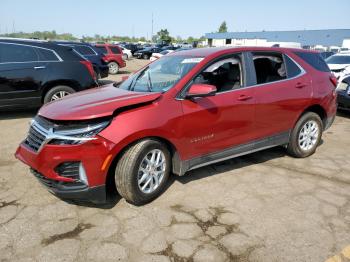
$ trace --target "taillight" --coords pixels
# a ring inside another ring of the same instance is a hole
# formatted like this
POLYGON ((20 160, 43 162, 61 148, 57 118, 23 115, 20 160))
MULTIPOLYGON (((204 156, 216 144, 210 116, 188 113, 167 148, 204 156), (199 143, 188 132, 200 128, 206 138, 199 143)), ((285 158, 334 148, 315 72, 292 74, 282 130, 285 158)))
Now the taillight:
POLYGON ((334 86, 335 88, 337 85, 337 80, 336 76, 332 74, 330 77, 330 80, 334 86))
POLYGON ((103 55, 102 60, 103 62, 108 63, 108 59, 104 56, 103 55))
POLYGON ((97 79, 96 78, 94 71, 93 66, 91 62, 86 60, 81 61, 79 62, 81 63, 86 66, 86 67, 88 70, 90 74, 93 79, 97 79))

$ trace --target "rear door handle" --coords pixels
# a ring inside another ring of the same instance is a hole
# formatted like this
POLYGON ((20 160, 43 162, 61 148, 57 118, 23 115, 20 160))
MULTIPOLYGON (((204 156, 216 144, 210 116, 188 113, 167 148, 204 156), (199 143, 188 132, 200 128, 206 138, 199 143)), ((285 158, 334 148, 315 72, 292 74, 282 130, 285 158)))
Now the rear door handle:
POLYGON ((252 96, 245 95, 241 95, 236 99, 239 101, 248 101, 246 100, 252 99, 252 96))
POLYGON ((305 87, 306 86, 308 85, 304 83, 300 83, 300 82, 296 84, 295 87, 300 89, 305 87))
POLYGON ((45 66, 35 66, 34 68, 35 70, 44 69, 47 67, 45 66))

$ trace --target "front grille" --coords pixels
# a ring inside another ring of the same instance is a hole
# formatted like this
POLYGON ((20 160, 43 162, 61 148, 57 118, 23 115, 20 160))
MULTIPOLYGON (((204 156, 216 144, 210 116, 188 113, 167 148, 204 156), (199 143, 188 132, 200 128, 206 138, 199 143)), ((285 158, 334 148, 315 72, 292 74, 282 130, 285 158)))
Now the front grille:
POLYGON ((25 144, 34 151, 37 152, 45 141, 45 140, 50 128, 53 127, 53 124, 43 118, 39 116, 37 116, 32 123, 28 133, 28 135, 24 142, 24 144, 25 144))

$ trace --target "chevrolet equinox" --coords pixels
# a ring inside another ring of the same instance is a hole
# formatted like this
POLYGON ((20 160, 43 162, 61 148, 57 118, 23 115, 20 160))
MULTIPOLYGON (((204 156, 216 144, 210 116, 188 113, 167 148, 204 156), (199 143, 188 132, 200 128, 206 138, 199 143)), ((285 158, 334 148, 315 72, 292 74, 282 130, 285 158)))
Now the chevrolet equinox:
POLYGON ((190 170, 234 157, 277 146, 284 146, 290 155, 301 158, 312 155, 320 142, 323 131, 330 127, 336 114, 336 80, 322 58, 315 52, 298 49, 244 47, 226 49, 206 48, 175 52, 149 64, 122 82, 68 96, 59 101, 55 101, 43 106, 31 123, 28 135, 16 151, 16 157, 30 167, 33 175, 54 194, 61 198, 87 200, 97 203, 105 203, 107 190, 112 185, 128 202, 138 205, 146 203, 157 197, 164 189, 170 173, 181 176, 190 170))

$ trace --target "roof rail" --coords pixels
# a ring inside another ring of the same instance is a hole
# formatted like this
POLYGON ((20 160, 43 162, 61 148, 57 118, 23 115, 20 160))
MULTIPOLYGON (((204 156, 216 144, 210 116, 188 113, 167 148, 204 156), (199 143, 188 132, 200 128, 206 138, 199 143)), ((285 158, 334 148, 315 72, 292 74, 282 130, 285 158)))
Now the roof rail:
POLYGON ((22 41, 41 42, 48 42, 47 40, 35 39, 27 38, 23 38, 7 37, 0 37, 0 40, 17 40, 22 41))

